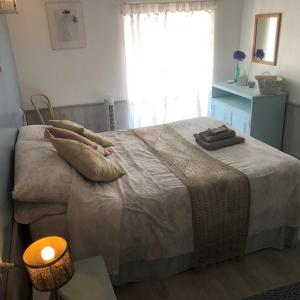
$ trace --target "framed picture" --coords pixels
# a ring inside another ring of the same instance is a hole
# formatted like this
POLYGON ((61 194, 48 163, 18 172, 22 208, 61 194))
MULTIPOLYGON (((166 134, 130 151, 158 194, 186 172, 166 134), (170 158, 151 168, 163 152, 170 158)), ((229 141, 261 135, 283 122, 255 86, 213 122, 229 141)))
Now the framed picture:
POLYGON ((51 46, 53 50, 67 49, 82 48, 86 47, 86 39, 83 18, 83 12, 82 5, 80 1, 63 1, 59 2, 46 2, 46 9, 49 27, 51 46))

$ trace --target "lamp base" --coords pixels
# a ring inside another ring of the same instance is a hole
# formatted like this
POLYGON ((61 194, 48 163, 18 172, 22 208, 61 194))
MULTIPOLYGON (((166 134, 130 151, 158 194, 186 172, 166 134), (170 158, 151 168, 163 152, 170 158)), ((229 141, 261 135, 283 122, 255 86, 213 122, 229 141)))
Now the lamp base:
POLYGON ((68 297, 64 295, 58 290, 55 290, 51 291, 51 292, 49 300, 68 300, 68 297))

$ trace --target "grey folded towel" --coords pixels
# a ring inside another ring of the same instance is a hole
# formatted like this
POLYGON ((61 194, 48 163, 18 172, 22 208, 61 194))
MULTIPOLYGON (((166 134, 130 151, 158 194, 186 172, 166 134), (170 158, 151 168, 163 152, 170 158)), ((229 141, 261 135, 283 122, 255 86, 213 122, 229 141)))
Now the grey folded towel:
POLYGON ((222 126, 214 128, 209 128, 207 131, 208 135, 212 136, 213 135, 218 135, 226 132, 230 129, 225 125, 222 125, 222 126))
POLYGON ((199 134, 202 138, 204 141, 209 142, 213 142, 229 138, 234 138, 236 135, 235 131, 231 129, 227 128, 227 130, 225 131, 223 131, 217 134, 210 134, 210 131, 213 129, 207 129, 209 130, 199 133, 199 134))
POLYGON ((214 128, 209 128, 208 130, 199 133, 203 140, 207 142, 212 142, 224 139, 231 138, 235 137, 235 131, 231 129, 229 129, 226 125, 222 125, 222 126, 214 128))
POLYGON ((194 134, 194 138, 195 137, 197 143, 205 149, 209 151, 215 150, 226 147, 234 145, 243 143, 245 140, 243 137, 237 136, 230 138, 228 138, 212 142, 207 142, 198 134, 194 134))

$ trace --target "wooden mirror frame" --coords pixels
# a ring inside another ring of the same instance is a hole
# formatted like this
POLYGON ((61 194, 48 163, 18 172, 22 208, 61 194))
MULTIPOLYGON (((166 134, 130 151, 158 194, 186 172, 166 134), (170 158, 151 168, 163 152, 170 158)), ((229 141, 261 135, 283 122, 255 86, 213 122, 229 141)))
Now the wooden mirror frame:
POLYGON ((271 65, 275 66, 277 63, 278 50, 280 33, 281 23, 281 13, 272 13, 270 14, 259 14, 255 15, 254 34, 253 45, 252 58, 252 62, 257 63, 271 65), (272 62, 263 60, 260 60, 256 59, 255 55, 256 53, 256 46, 257 28, 259 19, 264 18, 270 18, 272 17, 276 17, 278 22, 276 32, 275 48, 274 59, 272 62))

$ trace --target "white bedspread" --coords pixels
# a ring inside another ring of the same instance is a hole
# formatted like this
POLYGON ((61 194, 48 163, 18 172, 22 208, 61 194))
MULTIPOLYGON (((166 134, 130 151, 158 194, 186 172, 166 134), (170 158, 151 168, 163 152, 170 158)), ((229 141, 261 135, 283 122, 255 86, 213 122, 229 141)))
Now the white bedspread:
MULTIPOLYGON (((117 273, 119 263, 166 258, 193 252, 192 214, 188 192, 186 188, 149 150, 146 145, 130 131, 106 133, 114 142, 114 152, 111 158, 117 160, 128 173, 113 183, 103 183, 97 184, 88 182, 78 175, 74 180, 72 197, 70 198, 68 210, 68 225, 71 247, 76 258, 80 258, 101 253, 105 257, 110 273, 117 273)), ((249 236, 268 230, 287 226, 300 226, 300 164, 298 160, 250 137, 246 137, 246 143, 207 153, 242 172, 249 177, 251 188, 251 211, 249 229, 249 236)), ((199 118, 170 124, 173 128, 194 145, 193 133, 205 130, 209 127, 218 127, 221 123, 208 118, 199 118)))
POLYGON ((119 262, 123 263, 138 260, 153 260, 163 257, 171 257, 193 251, 193 235, 191 217, 191 209, 188 190, 176 176, 153 155, 146 145, 131 132, 116 132, 108 134, 114 142, 113 153, 108 159, 117 160, 126 171, 126 175, 111 183, 92 183, 75 174, 72 181, 72 191, 68 206, 67 216, 69 236, 72 254, 76 260, 101 253, 104 257, 110 274, 119 272, 119 262))
MULTIPOLYGON (((151 152, 146 145, 131 132, 123 131, 106 133, 114 142, 113 153, 109 159, 116 160, 123 166, 128 174, 111 183, 94 183, 86 180, 77 173, 72 171, 71 195, 68 201, 67 215, 68 233, 73 257, 77 259, 100 254, 104 256, 110 273, 118 273, 119 264, 140 261, 148 261, 172 257, 193 252, 192 214, 188 190, 177 177, 168 170, 151 152)), ((274 229, 300 226, 300 164, 298 160, 250 137, 246 137, 246 143, 206 153, 213 157, 243 172, 250 179, 251 193, 251 206, 249 230, 249 237, 274 229)), ((43 203, 26 203, 19 199, 15 203, 15 217, 21 223, 30 223, 46 215, 51 215, 64 212, 65 207, 50 205, 46 207, 43 203)), ((171 126, 188 141, 196 145, 193 134, 222 124, 210 118, 198 118, 172 123, 171 126)), ((43 129, 37 128, 40 137, 24 135, 20 134, 19 140, 29 138, 35 140, 43 138, 43 129)))
MULTIPOLYGON (((283 226, 287 226, 296 227, 300 225, 300 164, 299 160, 284 153, 249 136, 246 136, 246 143, 213 151, 206 151, 209 155, 241 171, 249 178, 251 187, 251 208, 249 230, 249 235, 254 235, 266 230, 279 228, 283 226)), ((197 145, 191 133, 202 131, 210 127, 216 127, 222 125, 222 123, 210 118, 201 118, 200 122, 196 119, 173 123, 173 128, 177 131, 186 139, 190 142, 197 145)))

